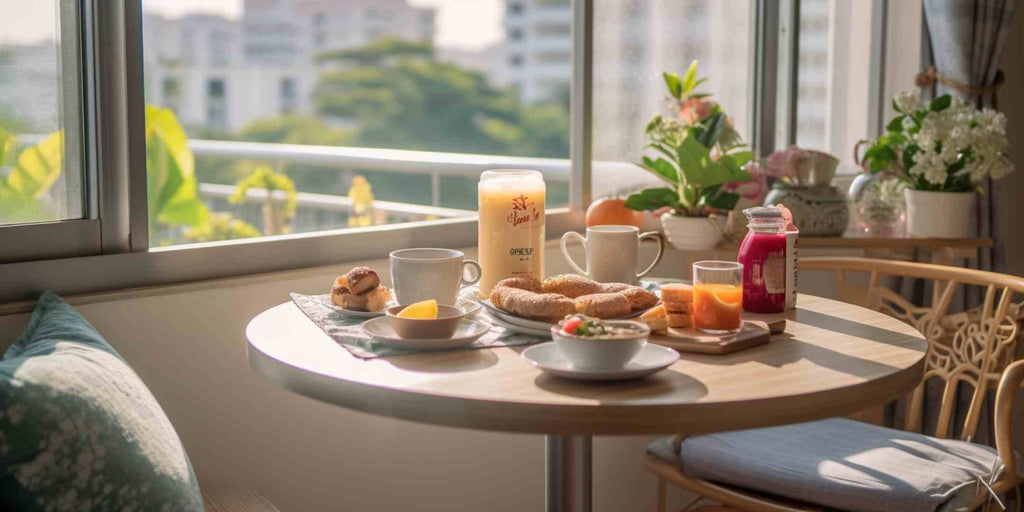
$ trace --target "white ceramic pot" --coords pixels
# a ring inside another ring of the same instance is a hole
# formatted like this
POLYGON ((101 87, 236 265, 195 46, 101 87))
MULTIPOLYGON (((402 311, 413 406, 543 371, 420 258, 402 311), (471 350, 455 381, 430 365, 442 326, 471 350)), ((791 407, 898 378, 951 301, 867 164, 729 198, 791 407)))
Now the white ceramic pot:
POLYGON ((936 192, 905 189, 907 213, 907 235, 918 237, 951 238, 968 238, 976 236, 976 194, 972 192, 936 192))
POLYGON ((661 216, 662 228, 671 245, 680 250, 699 251, 712 249, 720 242, 726 229, 726 223, 727 217, 722 215, 710 217, 689 217, 674 215, 670 213, 666 213, 661 216))

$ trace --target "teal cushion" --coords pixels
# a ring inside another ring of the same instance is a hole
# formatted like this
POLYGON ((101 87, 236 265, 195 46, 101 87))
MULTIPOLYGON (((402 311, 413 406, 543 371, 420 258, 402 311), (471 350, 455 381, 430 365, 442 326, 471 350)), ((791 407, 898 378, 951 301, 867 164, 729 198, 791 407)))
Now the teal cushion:
POLYGON ((7 350, 0 362, 0 510, 38 511, 49 510, 152 510, 203 511, 202 499, 190 462, 174 429, 151 393, 127 364, 85 319, 58 296, 48 291, 42 295, 24 334, 7 350))

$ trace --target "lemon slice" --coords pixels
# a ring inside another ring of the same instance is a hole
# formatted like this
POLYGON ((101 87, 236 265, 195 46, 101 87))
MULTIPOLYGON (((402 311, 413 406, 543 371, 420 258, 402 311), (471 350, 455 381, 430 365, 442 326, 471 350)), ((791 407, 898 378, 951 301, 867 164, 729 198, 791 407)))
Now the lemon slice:
POLYGON ((712 292, 712 295, 720 307, 724 309, 739 309, 742 305, 741 301, 728 302, 724 300, 720 296, 718 292, 712 292))
POLYGON ((438 315, 438 305, 435 299, 430 299, 409 305, 402 309, 396 316, 401 318, 420 319, 436 319, 438 315))

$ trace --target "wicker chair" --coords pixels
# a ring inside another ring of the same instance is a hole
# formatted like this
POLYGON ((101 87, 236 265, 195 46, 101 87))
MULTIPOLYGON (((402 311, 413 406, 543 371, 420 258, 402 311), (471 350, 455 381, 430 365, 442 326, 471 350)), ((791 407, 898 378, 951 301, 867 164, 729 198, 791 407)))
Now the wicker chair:
MULTIPOLYGON (((835 274, 840 299, 892 315, 913 325, 925 336, 928 342, 924 380, 939 377, 945 384, 934 438, 950 438, 957 387, 962 382, 973 387, 973 395, 958 439, 969 442, 976 433, 984 399, 988 391, 998 386, 995 403, 994 421, 997 452, 1004 469, 1000 477, 990 484, 993 492, 1003 496, 1021 484, 1012 443, 1011 416, 1016 392, 1024 377, 1024 360, 1013 363, 1020 322, 1024 314, 1024 303, 1013 303, 1014 293, 1024 293, 1024 279, 1004 274, 926 264, 869 259, 828 257, 801 259, 800 272, 829 271, 835 274), (931 307, 912 305, 900 295, 880 285, 888 277, 929 280, 933 286, 931 307), (984 287, 984 302, 971 312, 948 313, 957 289, 969 285, 984 287), (861 274, 860 285, 850 278, 861 274)), ((666 484, 671 483, 725 505, 704 510, 800 511, 826 509, 820 505, 808 504, 758 491, 684 475, 685 459, 672 461, 654 455, 653 451, 647 454, 645 466, 659 478, 659 511, 665 511, 666 484)), ((923 381, 911 393, 904 430, 920 433, 924 390, 923 381)), ((980 484, 971 505, 974 510, 990 501, 991 493, 980 484)), ((672 445, 678 455, 686 437, 677 435, 672 445)), ((1022 496, 1016 495, 1018 511, 1022 496)), ((842 508, 842 502, 831 505, 842 508)))

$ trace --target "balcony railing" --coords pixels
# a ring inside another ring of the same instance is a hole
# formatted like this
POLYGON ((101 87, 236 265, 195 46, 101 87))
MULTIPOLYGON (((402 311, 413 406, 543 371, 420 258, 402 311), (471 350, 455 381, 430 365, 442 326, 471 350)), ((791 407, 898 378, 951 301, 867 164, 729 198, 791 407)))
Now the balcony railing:
POLYGON ((288 163, 297 163, 328 167, 338 170, 380 171, 427 175, 431 177, 431 204, 438 207, 441 203, 440 185, 442 176, 478 177, 481 172, 491 169, 533 169, 542 172, 546 181, 569 182, 571 172, 569 159, 538 158, 367 148, 204 140, 190 140, 189 145, 196 157, 208 157, 267 161, 276 166, 288 163))

